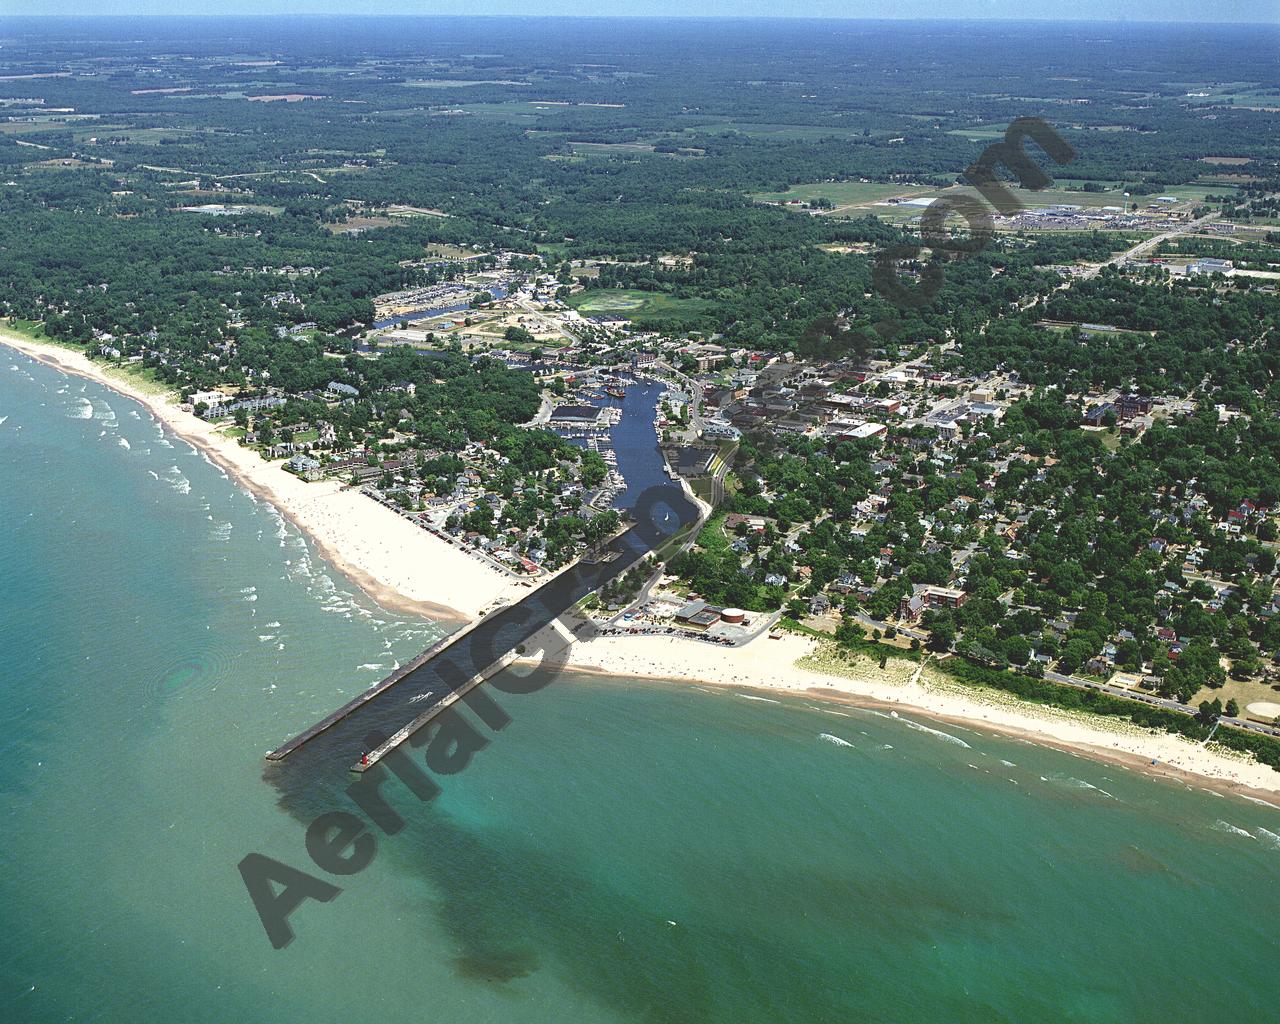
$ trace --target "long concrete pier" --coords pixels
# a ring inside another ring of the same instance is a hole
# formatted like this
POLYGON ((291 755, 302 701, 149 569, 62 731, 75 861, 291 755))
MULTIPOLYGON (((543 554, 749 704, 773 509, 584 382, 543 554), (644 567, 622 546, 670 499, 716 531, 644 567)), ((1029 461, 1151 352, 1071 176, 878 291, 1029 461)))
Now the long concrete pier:
POLYGON ((646 491, 643 512, 650 517, 646 526, 633 526, 514 603, 494 611, 433 644, 414 659, 267 755, 268 762, 292 764, 300 758, 312 770, 337 760, 339 764, 365 770, 484 681, 508 667, 541 631, 552 628, 540 650, 548 654, 547 644, 560 650, 575 638, 573 630, 557 622, 582 599, 625 572, 683 528, 702 519, 699 506, 674 484, 646 491), (412 705, 425 700, 430 704, 416 716, 412 705))
POLYGON ((351 766, 351 771, 362 773, 373 767, 388 753, 406 741, 411 736, 464 697, 477 686, 511 664, 518 656, 511 651, 485 670, 476 674, 395 733, 377 747, 363 755, 361 759, 351 766))
POLYGON ((462 640, 488 619, 484 617, 436 641, 419 655, 324 718, 266 755, 268 761, 280 761, 314 738, 329 729, 403 680, 423 667, 435 657, 462 640))
MULTIPOLYGON (((372 750, 365 753, 362 758, 349 768, 353 772, 362 773, 370 769, 389 753, 431 722, 435 718, 466 697, 474 689, 520 659, 521 655, 512 649, 458 686, 372 750)), ((556 653, 574 642, 576 638, 561 622, 557 621, 542 631, 535 646, 544 657, 556 653)))

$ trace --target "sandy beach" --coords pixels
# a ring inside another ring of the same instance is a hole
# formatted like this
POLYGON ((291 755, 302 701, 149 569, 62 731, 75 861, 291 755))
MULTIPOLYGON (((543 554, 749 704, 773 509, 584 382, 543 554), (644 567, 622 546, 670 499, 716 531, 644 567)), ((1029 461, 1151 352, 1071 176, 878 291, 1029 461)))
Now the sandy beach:
POLYGON ((203 452, 240 485, 270 503, 307 535, 326 557, 381 605, 440 619, 470 621, 499 602, 517 599, 526 590, 461 550, 419 528, 359 492, 334 481, 307 482, 284 470, 282 462, 266 462, 254 451, 219 433, 215 426, 184 410, 170 397, 148 391, 120 371, 94 361, 76 350, 35 342, 0 327, 0 343, 64 372, 89 378, 141 403, 176 435, 203 452))
POLYGON ((569 655, 573 670, 610 676, 683 681, 777 695, 839 701, 908 713, 914 711, 932 718, 1010 735, 1121 764, 1151 774, 1280 804, 1280 773, 1246 755, 1203 745, 1180 736, 1145 729, 1128 722, 1034 704, 997 691, 961 685, 938 671, 918 670, 912 662, 891 660, 884 671, 866 657, 847 664, 826 656, 815 639, 786 633, 775 640, 764 636, 736 649, 662 636, 604 637, 577 643, 569 655))
MULTIPOLYGON (((893 661, 883 670, 866 658, 851 664, 827 658, 812 638, 787 633, 775 640, 763 636, 738 649, 662 636, 610 637, 576 642, 569 656, 572 670, 615 677, 671 680, 895 709, 1008 734, 1115 762, 1147 773, 1280 803, 1280 773, 1247 757, 1121 721, 1030 704, 1000 692, 962 686, 937 671, 916 671, 911 662, 893 661)), ((147 391, 127 376, 68 348, 35 342, 0 328, 0 342, 62 371, 92 379, 143 404, 176 435, 201 450, 239 484, 270 503, 305 533, 331 562, 383 606, 462 623, 499 603, 518 600, 527 590, 446 542, 427 533, 365 496, 334 481, 308 483, 236 443, 165 396, 147 391)))

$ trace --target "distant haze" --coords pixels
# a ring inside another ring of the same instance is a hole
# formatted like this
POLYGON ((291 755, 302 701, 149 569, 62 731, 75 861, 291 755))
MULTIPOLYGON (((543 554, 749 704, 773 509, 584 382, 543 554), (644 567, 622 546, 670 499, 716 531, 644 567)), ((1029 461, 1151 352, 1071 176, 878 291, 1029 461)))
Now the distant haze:
MULTIPOLYGON (((681 0, 436 0, 427 3, 410 0, 228 0, 216 6, 216 13, 225 15, 260 14, 404 15, 639 16, 655 17, 700 16, 862 18, 893 19, 1000 19, 1223 22, 1280 22, 1280 0, 1089 0, 956 0, 942 5, 936 0, 741 0, 705 0, 694 8, 681 0)), ((209 3, 198 0, 33 0, 22 13, 28 15, 207 15, 212 13, 209 3)))

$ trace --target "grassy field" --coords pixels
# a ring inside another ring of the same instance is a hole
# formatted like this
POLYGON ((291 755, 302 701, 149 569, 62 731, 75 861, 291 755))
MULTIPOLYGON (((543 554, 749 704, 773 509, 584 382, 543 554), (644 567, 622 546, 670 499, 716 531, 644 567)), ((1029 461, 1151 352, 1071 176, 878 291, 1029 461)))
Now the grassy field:
POLYGON ((521 125, 534 125, 543 117, 563 112, 572 108, 557 104, 542 103, 534 101, 511 101, 499 103, 480 103, 460 104, 457 109, 495 120, 521 125))
MULTIPOLYGON (((787 192, 757 193, 751 197, 760 202, 783 202, 794 200, 826 199, 835 206, 824 215, 857 216, 872 213, 890 222, 902 223, 920 215, 925 207, 908 205, 885 205, 885 200, 894 197, 925 199, 965 194, 978 198, 986 205, 975 189, 965 187, 931 188, 923 186, 847 181, 810 183, 792 186, 787 192)), ((1087 208, 1111 206, 1128 208, 1135 201, 1143 209, 1154 201, 1155 195, 1125 197, 1120 183, 1105 183, 1108 187, 1103 192, 1085 192, 1069 186, 1084 184, 1072 179, 1062 179, 1040 192, 1013 187, 1011 192, 1025 208, 1032 209, 1056 205, 1072 205, 1087 208)), ((1222 195, 1234 192, 1234 185, 1204 184, 1170 186, 1157 194, 1174 196, 1185 203, 1201 202, 1206 195, 1222 195)))
POLYGON ((909 198, 937 193, 924 186, 854 181, 842 181, 795 185, 785 192, 763 193, 754 194, 751 198, 763 202, 786 202, 794 200, 808 201, 814 199, 828 199, 837 206, 855 206, 879 202, 891 197, 903 196, 909 198))
POLYGON ((34 121, 26 121, 4 122, 0 123, 0 134, 9 135, 23 135, 72 130, 76 129, 85 122, 96 119, 97 115, 86 115, 78 117, 72 116, 59 119, 42 119, 34 121))
POLYGON ((534 83, 523 81, 491 79, 487 80, 477 79, 468 80, 452 79, 421 79, 402 82, 405 87, 429 89, 441 89, 460 88, 478 86, 528 86, 534 83))
POLYGON ((571 142, 567 143, 575 154, 588 155, 623 155, 653 153, 654 145, 639 142, 617 143, 571 142))
POLYGON ((623 289, 589 289, 569 298, 567 303, 585 316, 614 315, 631 319, 655 320, 676 319, 699 314, 707 310, 710 304, 702 299, 683 299, 660 293, 623 289))
POLYGON ((960 136, 973 141, 991 141, 1003 139, 1008 127, 1007 123, 977 126, 967 128, 953 129, 946 133, 950 135, 960 136))
POLYGON ((78 129, 73 133, 73 138, 77 144, 86 144, 89 139, 94 139, 103 144, 115 141, 126 141, 136 145, 158 146, 165 140, 195 141, 211 134, 198 130, 178 128, 113 128, 105 127, 94 129, 78 129))
MULTIPOLYGON (((815 141, 827 138, 849 138, 862 137, 863 131, 860 126, 810 125, 726 120, 702 124, 685 129, 686 132, 695 132, 701 134, 723 134, 727 132, 745 135, 750 137, 783 141, 815 141)), ((876 130, 875 135, 884 136, 885 132, 876 130)))
POLYGON ((0 328, 14 334, 20 335, 32 341, 56 345, 83 352, 83 346, 79 346, 49 338, 44 332, 42 324, 36 322, 14 318, 12 319, 5 318, 0 320, 0 328))

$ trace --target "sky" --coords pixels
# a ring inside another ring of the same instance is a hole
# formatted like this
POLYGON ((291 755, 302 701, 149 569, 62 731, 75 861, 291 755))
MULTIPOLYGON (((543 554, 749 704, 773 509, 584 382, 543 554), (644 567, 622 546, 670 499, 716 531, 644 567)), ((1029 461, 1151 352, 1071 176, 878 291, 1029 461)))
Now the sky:
POLYGON ((460 15, 701 16, 864 18, 986 18, 1007 19, 1164 21, 1280 23, 1280 0, 703 0, 693 6, 685 0, 225 0, 212 4, 205 0, 0 0, 0 15, 22 15, 343 14, 460 15))

